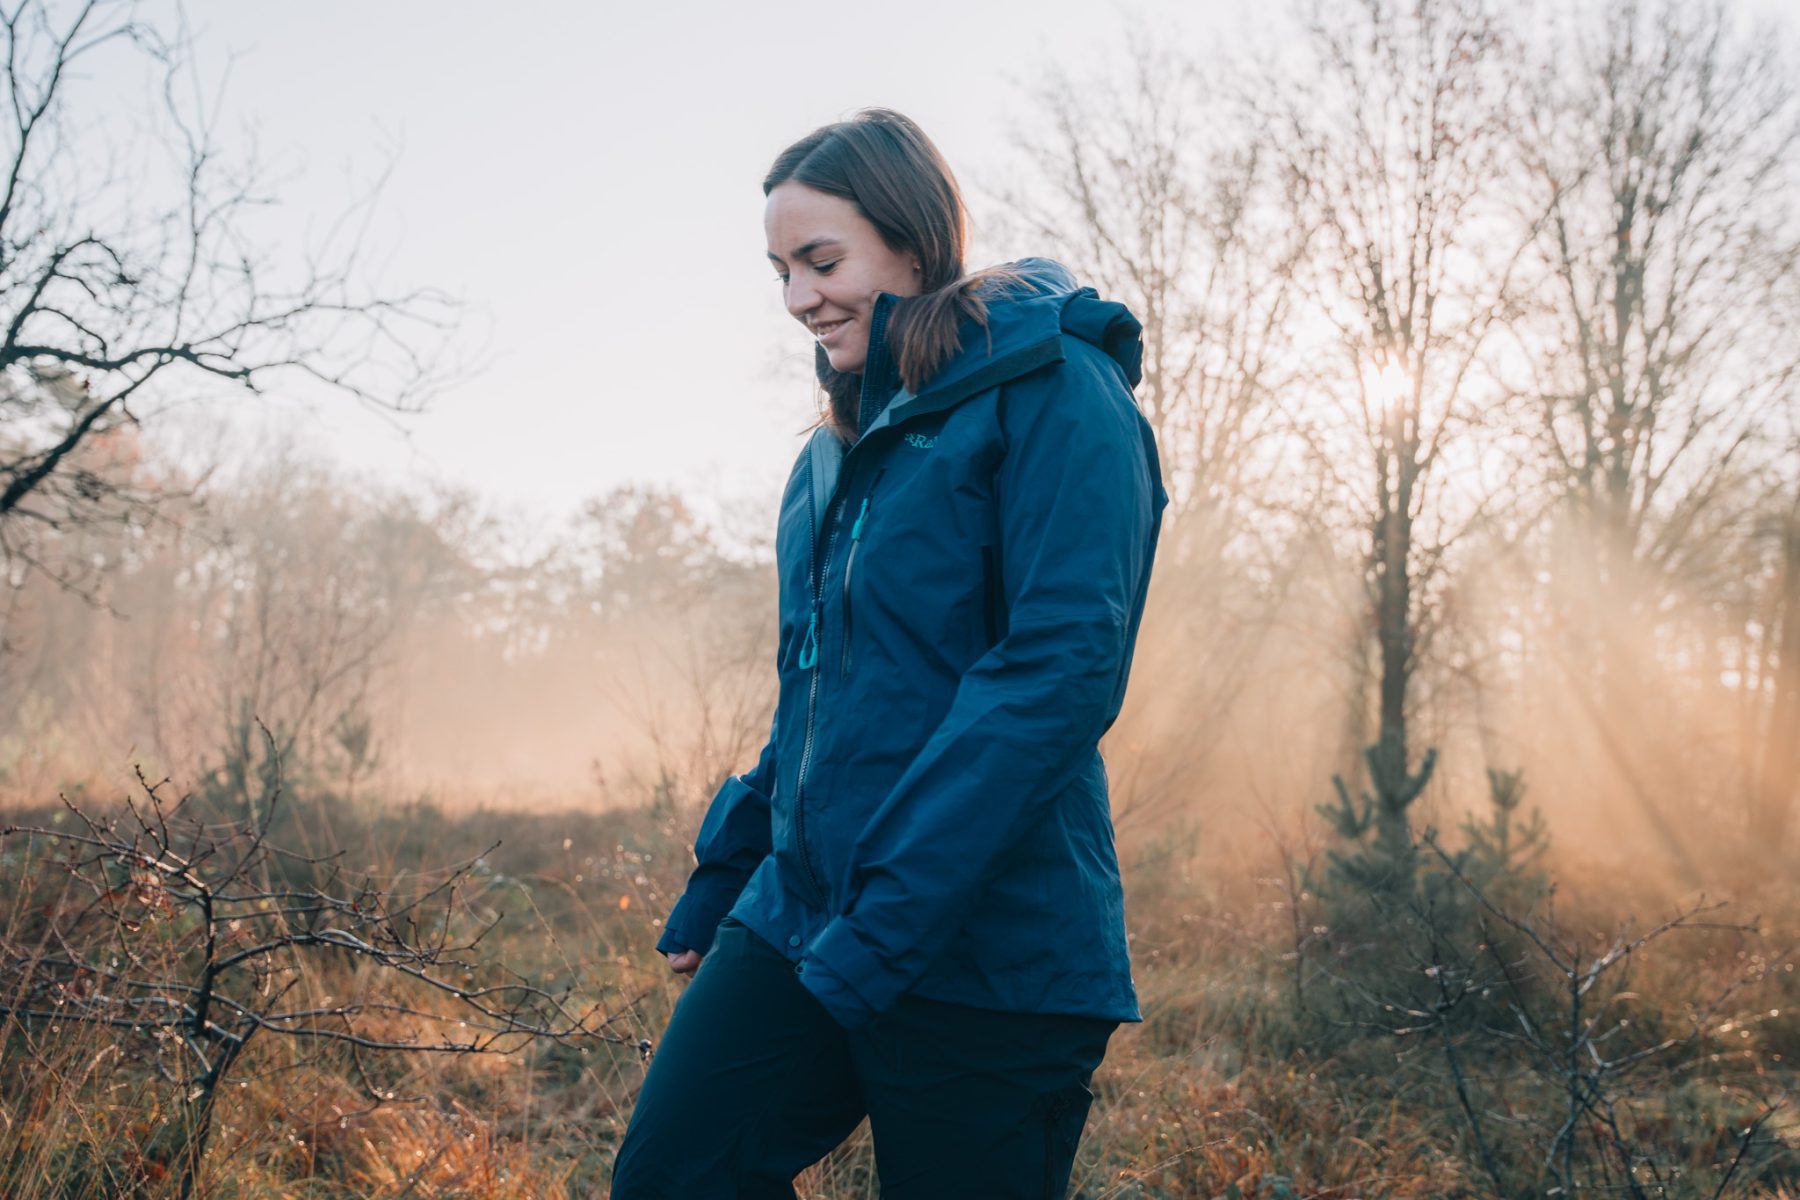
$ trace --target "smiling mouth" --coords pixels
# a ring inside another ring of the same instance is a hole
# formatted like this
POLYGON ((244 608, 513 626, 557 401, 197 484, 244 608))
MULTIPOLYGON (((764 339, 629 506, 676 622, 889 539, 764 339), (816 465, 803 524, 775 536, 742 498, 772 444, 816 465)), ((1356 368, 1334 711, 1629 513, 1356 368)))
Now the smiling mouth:
POLYGON ((811 327, 817 341, 823 342, 843 327, 850 323, 850 319, 840 320, 820 323, 811 327))

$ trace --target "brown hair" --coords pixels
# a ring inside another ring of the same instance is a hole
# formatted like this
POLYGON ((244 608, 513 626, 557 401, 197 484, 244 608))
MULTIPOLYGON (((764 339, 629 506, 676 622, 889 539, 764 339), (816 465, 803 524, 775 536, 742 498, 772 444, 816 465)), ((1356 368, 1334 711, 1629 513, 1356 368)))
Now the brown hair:
MULTIPOLYGON (((975 290, 981 282, 1011 273, 996 270, 964 275, 967 217, 957 182, 940 152, 915 122, 892 110, 869 107, 848 120, 820 127, 780 153, 763 181, 764 195, 788 180, 849 200, 874 227, 890 250, 915 253, 920 261, 921 294, 900 299, 887 326, 887 341, 903 385, 914 392, 960 348, 959 322, 966 317, 985 325, 987 307, 975 290)), ((829 402, 822 421, 842 440, 851 441, 859 431, 861 375, 834 372, 818 347, 817 368, 829 402)))

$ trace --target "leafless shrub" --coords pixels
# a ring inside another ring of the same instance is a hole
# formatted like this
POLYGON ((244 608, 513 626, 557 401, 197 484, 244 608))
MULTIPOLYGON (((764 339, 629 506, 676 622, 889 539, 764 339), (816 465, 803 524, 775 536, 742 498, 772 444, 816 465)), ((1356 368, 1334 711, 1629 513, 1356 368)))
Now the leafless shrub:
POLYGON ((396 1098, 371 1069, 371 1056, 394 1053, 461 1055, 514 1052, 535 1039, 628 1041, 608 1028, 632 1006, 610 1014, 574 995, 571 985, 552 992, 476 955, 478 945, 503 917, 483 903, 487 873, 481 856, 441 869, 383 879, 346 869, 341 853, 325 857, 296 854, 267 840, 280 798, 279 786, 255 819, 222 819, 139 774, 141 793, 110 818, 64 797, 72 826, 9 825, 0 839, 24 846, 19 877, 34 895, 36 918, 0 933, 0 1033, 39 1041, 96 1030, 175 1090, 174 1115, 145 1150, 146 1165, 176 1176, 183 1198, 193 1193, 225 1082, 256 1074, 247 1052, 259 1043, 287 1038, 346 1052, 351 1075, 372 1107, 396 1098))
MULTIPOLYGON (((1420 1035, 1436 1041, 1474 1143, 1475 1155, 1498 1196, 1548 1188, 1539 1194, 1572 1195, 1595 1190, 1641 1198, 1672 1195, 1681 1167, 1655 1145, 1654 1123, 1641 1120, 1643 1099, 1665 1117, 1686 1076, 1710 1059, 1715 1037, 1730 1033, 1741 1016, 1732 1006, 1770 973, 1765 960, 1709 993, 1657 1012, 1640 1012, 1637 976, 1647 954, 1677 934, 1750 937, 1759 932, 1757 923, 1714 920, 1726 905, 1697 898, 1644 930, 1626 926, 1596 934, 1579 932, 1560 921, 1548 900, 1525 911, 1499 903, 1467 867, 1466 856, 1446 850, 1432 830, 1420 840, 1446 875, 1474 904, 1472 946, 1435 922, 1405 970, 1429 983, 1409 999, 1370 995, 1396 1035, 1420 1035)), ((1748 1102, 1726 1145, 1731 1157, 1706 1164, 1720 1172, 1715 1186, 1695 1180, 1714 1197, 1726 1196, 1735 1181, 1746 1186, 1785 1146, 1767 1127, 1782 1102, 1763 1095, 1748 1102)))

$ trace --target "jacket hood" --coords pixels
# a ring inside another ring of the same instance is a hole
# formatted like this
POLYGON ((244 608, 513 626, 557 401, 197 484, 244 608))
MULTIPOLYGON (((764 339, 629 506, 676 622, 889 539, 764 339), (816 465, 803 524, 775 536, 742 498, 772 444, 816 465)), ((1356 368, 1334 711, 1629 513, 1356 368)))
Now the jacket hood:
POLYGON ((988 331, 973 321, 963 322, 961 351, 921 390, 921 394, 953 385, 969 371, 979 369, 1018 348, 1068 334, 1089 342, 1118 363, 1132 388, 1141 380, 1141 324, 1122 303, 1100 299, 1094 288, 1081 286, 1067 267, 1053 260, 1033 256, 1004 265, 1018 280, 997 280, 979 291, 988 306, 988 331))
POLYGON ((1060 342, 1065 334, 1093 344, 1117 363, 1132 388, 1141 381, 1142 325, 1123 304, 1100 299, 1095 289, 1079 285, 1070 270, 1054 260, 1032 256, 1003 265, 1013 277, 988 281, 978 292, 987 305, 986 324, 966 318, 959 325, 960 348, 915 394, 902 389, 884 331, 899 297, 887 292, 877 296, 870 323, 874 336, 862 383, 859 427, 861 434, 920 413, 950 407, 964 398, 1065 357, 1060 342))

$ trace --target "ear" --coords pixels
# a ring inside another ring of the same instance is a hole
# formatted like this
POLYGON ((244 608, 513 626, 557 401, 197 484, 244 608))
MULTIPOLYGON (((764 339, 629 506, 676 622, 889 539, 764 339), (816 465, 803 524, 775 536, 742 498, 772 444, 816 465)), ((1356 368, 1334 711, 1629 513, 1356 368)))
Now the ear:
POLYGON ((912 271, 916 274, 922 272, 922 266, 918 255, 915 253, 910 255, 912 267, 912 271))

